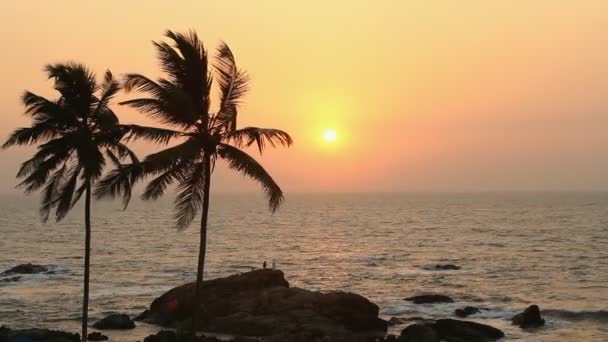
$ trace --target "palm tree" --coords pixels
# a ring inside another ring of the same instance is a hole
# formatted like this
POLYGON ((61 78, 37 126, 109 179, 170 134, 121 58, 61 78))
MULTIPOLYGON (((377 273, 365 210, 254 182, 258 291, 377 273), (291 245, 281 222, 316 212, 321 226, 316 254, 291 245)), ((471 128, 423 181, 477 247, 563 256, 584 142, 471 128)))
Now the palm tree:
POLYGON ((163 42, 154 42, 162 69, 167 76, 156 81, 139 74, 126 74, 124 86, 126 91, 136 90, 147 93, 148 97, 129 100, 121 103, 140 110, 173 129, 141 129, 134 133, 136 137, 151 139, 161 143, 177 138, 178 144, 148 156, 142 162, 124 166, 112 172, 100 184, 96 192, 99 197, 107 196, 126 195, 135 182, 147 176, 155 177, 147 184, 142 199, 157 199, 163 195, 170 184, 177 183, 177 196, 175 200, 175 217, 178 228, 186 228, 202 209, 199 252, 194 307, 192 311, 192 332, 194 336, 197 319, 197 312, 200 307, 200 292, 203 276, 206 250, 207 230, 211 174, 218 159, 224 159, 229 167, 260 183, 267 196, 269 207, 274 212, 283 201, 283 192, 266 170, 252 157, 240 148, 256 144, 261 154, 269 143, 273 148, 278 145, 289 146, 293 143, 292 138, 283 130, 252 127, 237 129, 237 109, 248 88, 248 75, 237 68, 233 54, 225 42, 218 47, 212 72, 207 52, 195 32, 183 34, 166 31, 165 36, 172 40, 173 45, 163 42), (212 83, 215 79, 219 86, 219 105, 216 112, 211 112, 212 83))
POLYGON ((23 162, 16 177, 24 179, 18 186, 22 186, 27 194, 42 188, 42 195, 40 213, 45 223, 53 210, 56 221, 62 220, 84 194, 85 200, 85 244, 84 295, 82 307, 82 342, 87 340, 91 237, 91 188, 100 177, 107 158, 113 163, 119 166, 123 159, 128 158, 133 162, 137 162, 137 156, 120 141, 130 131, 130 127, 119 125, 118 119, 108 105, 120 88, 119 84, 113 77, 110 71, 106 72, 102 83, 98 84, 93 73, 85 65, 73 63, 48 65, 44 68, 49 78, 54 80, 54 88, 61 95, 56 99, 48 99, 27 91, 21 97, 26 109, 25 114, 32 118, 32 126, 16 129, 4 144, 3 148, 18 145, 38 145, 37 151, 32 158, 23 162))

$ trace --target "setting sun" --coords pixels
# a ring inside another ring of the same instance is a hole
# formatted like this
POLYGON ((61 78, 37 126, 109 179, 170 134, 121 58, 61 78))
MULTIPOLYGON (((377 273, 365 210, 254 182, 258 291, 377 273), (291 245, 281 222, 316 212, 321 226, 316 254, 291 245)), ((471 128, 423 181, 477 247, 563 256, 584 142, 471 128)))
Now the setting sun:
POLYGON ((335 142, 337 139, 337 133, 335 130, 331 129, 328 129, 324 131, 323 135, 323 139, 327 142, 335 142))

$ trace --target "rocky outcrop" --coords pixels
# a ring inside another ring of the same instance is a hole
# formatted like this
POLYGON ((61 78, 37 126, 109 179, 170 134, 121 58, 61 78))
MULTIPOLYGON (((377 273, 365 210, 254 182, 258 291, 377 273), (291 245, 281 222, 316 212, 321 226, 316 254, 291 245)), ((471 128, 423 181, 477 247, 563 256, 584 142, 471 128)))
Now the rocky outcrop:
POLYGON ((521 328, 531 328, 543 326, 545 324, 545 320, 541 317, 540 308, 536 305, 531 305, 522 312, 516 315, 512 319, 512 324, 520 327, 521 328))
MULTIPOLYGON (((323 293, 290 287, 282 272, 278 270, 262 269, 228 277, 205 281, 201 289, 202 303, 198 316, 200 320, 197 324, 198 328, 205 331, 247 336, 323 336, 328 337, 372 335, 377 334, 382 335, 386 332, 387 322, 378 317, 379 307, 363 297, 354 293, 336 292, 323 293)), ((144 322, 173 327, 187 327, 193 308, 195 284, 191 283, 170 290, 152 302, 149 312, 143 319, 144 322)))
POLYGON ((135 325, 128 315, 122 314, 112 314, 93 324, 94 328, 102 330, 124 330, 131 329, 135 328, 135 325))
POLYGON ((4 326, 0 327, 0 341, 4 342, 23 341, 32 342, 36 341, 53 342, 80 342, 80 335, 76 333, 72 333, 54 330, 44 329, 28 329, 14 330, 4 326))
POLYGON ((415 304, 442 303, 450 303, 454 302, 454 300, 448 296, 436 294, 426 294, 422 295, 418 295, 405 298, 404 300, 413 302, 415 304))
POLYGON ((471 306, 467 306, 467 307, 456 309, 454 312, 455 316, 463 318, 480 312, 480 309, 471 306))
POLYGON ((102 334, 98 332, 91 332, 93 333, 89 333, 87 338, 89 342, 90 341, 106 341, 109 339, 108 336, 102 334))
POLYGON ((440 319, 433 323, 425 324, 414 324, 407 327, 401 332, 401 336, 398 338, 398 342, 430 342, 451 341, 484 342, 497 340, 504 337, 504 333, 498 329, 490 326, 473 322, 449 319, 440 319))
POLYGON ((48 271, 48 268, 42 265, 30 264, 32 263, 26 263, 28 264, 23 264, 16 266, 1 273, 1 275, 27 274, 34 274, 46 272, 48 271))

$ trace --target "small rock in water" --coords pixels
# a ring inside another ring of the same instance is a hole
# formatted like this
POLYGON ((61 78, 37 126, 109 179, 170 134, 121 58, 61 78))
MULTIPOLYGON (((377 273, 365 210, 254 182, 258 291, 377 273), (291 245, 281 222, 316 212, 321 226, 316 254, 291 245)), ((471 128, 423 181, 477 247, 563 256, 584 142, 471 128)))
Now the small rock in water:
POLYGON ((144 321, 149 317, 150 311, 147 309, 145 310, 134 318, 133 321, 144 321))
POLYGON ((91 341, 105 341, 109 339, 108 336, 102 334, 98 332, 93 332, 88 334, 88 340, 91 341))
POLYGON ((26 263, 28 264, 21 264, 3 272, 2 275, 25 274, 35 274, 45 272, 49 271, 48 270, 48 268, 44 266, 40 265, 36 265, 31 263, 26 263))
POLYGON ((404 300, 413 302, 413 303, 417 304, 440 303, 450 303, 454 302, 454 300, 448 296, 436 294, 426 294, 424 295, 418 295, 405 298, 404 300))
POLYGON ((479 313, 480 311, 478 308, 470 306, 467 306, 467 307, 460 309, 456 309, 454 312, 454 314, 458 317, 459 317, 463 318, 473 314, 479 313))
POLYGON ((135 325, 128 315, 122 314, 112 314, 97 322, 93 326, 94 328, 102 330, 122 330, 131 329, 135 328, 135 325))
POLYGON ((433 268, 436 270, 460 270, 461 268, 462 267, 451 264, 438 264, 433 268))
POLYGON ((512 324, 520 327, 521 328, 532 328, 542 326, 545 324, 545 320, 542 319, 539 307, 536 305, 531 305, 522 312, 516 315, 512 319, 512 324))
POLYGON ((21 276, 13 276, 15 277, 4 278, 6 279, 1 279, 0 282, 16 282, 20 280, 21 278, 21 276))

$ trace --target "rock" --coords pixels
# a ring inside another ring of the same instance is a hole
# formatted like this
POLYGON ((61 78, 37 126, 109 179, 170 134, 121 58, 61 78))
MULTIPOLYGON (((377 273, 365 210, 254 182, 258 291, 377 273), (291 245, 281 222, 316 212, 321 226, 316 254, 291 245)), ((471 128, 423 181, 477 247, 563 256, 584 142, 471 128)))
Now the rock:
POLYGON ((150 313, 147 309, 145 310, 134 318, 133 321, 144 321, 149 318, 150 313))
POLYGON ((98 332, 93 332, 88 334, 88 338, 86 338, 90 341, 105 341, 109 339, 108 336, 106 336, 98 332))
POLYGON ((463 318, 473 314, 479 313, 480 311, 478 308, 470 306, 467 306, 467 307, 455 310, 454 313, 457 317, 459 317, 463 318))
POLYGON ((448 296, 436 294, 426 294, 424 295, 419 295, 406 298, 403 300, 410 301, 411 301, 416 304, 439 303, 450 303, 454 302, 454 300, 448 296))
MULTIPOLYGON (((173 331, 168 331, 164 330, 155 334, 147 336, 144 340, 144 342, 191 342, 190 335, 184 335, 177 333, 173 331)), ((223 340, 212 337, 199 336, 201 337, 197 337, 196 342, 222 342, 223 340)), ((259 342, 257 340, 246 338, 237 337, 229 341, 236 342, 259 342)))
POLYGON ((46 329, 29 329, 13 330, 7 327, 3 326, 0 329, 0 341, 28 341, 63 342, 80 342, 80 335, 76 333, 71 333, 62 331, 46 329))
POLYGON ((531 305, 522 312, 516 315, 512 319, 512 324, 520 327, 521 328, 532 328, 542 326, 545 324, 545 320, 541 317, 540 308, 536 305, 531 305))
MULTIPOLYGON (((279 342, 281 336, 299 336, 304 341, 312 341, 318 338, 328 338, 329 342, 344 337, 371 335, 385 335, 388 323, 378 317, 379 307, 363 297, 354 293, 336 292, 323 293, 290 287, 280 270, 262 269, 204 282, 201 290, 202 304, 198 316, 200 320, 197 324, 198 329, 210 332, 249 336, 271 336, 279 342)), ((177 328, 188 328, 193 307, 195 284, 191 283, 170 290, 152 302, 148 315, 142 320, 149 323, 177 328)))
POLYGON ((135 325, 128 315, 122 314, 112 314, 93 324, 94 328, 102 330, 122 330, 131 329, 135 328, 135 325))
POLYGON ((16 282, 20 280, 21 278, 21 276, 13 276, 15 277, 3 278, 5 279, 0 279, 0 282, 16 282))
POLYGON ((432 326, 443 340, 454 341, 482 342, 489 341, 494 341, 504 337, 504 333, 500 330, 490 326, 474 322, 449 319, 439 319, 432 326))
POLYGON ((44 272, 48 272, 48 268, 44 266, 29 263, 25 264, 21 264, 3 272, 2 271, 2 275, 25 274, 35 274, 44 272))
POLYGON ((397 340, 397 342, 440 342, 441 340, 438 333, 434 328, 433 325, 419 324, 413 324, 402 330, 401 334, 397 340))
POLYGON ((462 267, 451 264, 438 264, 434 266, 435 271, 436 270, 460 270, 461 268, 462 267))

